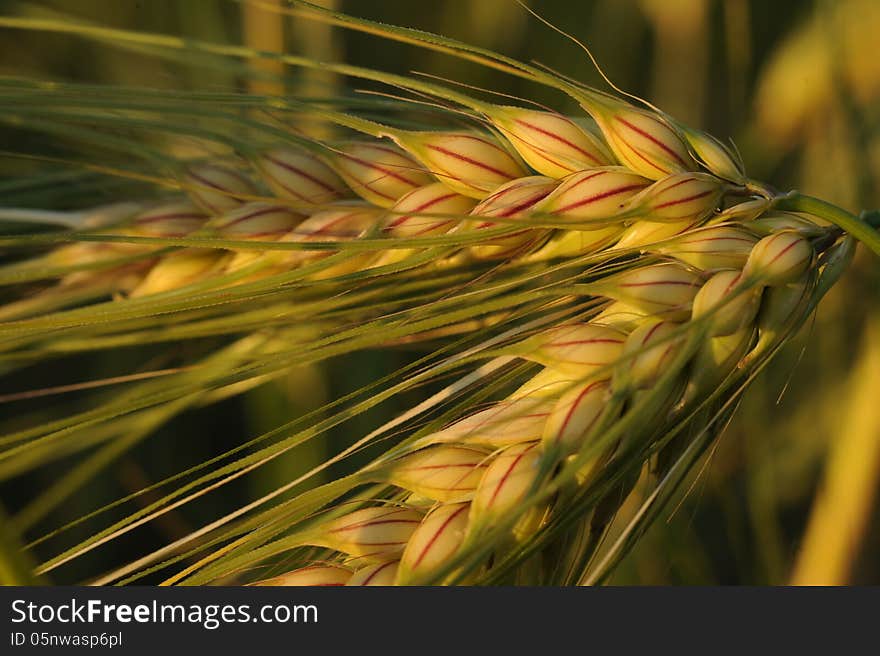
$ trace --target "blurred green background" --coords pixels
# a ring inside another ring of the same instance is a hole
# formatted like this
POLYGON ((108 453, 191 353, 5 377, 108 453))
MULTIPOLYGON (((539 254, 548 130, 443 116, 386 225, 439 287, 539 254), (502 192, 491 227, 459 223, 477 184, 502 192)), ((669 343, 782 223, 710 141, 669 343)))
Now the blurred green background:
MULTIPOLYGON (((670 584, 880 583, 880 264, 863 251, 813 320, 746 394, 737 417, 679 503, 664 514, 616 573, 613 583, 670 584)), ((751 176, 783 189, 797 188, 855 211, 880 206, 880 59, 875 51, 880 27, 880 3, 875 0, 753 0, 530 0, 529 6, 589 46, 607 75, 621 88, 644 97, 685 122, 737 143, 751 176)), ((400 72, 422 71, 533 100, 573 114, 579 109, 557 93, 450 57, 312 23, 280 20, 274 14, 226 0, 75 0, 34 3, 0 0, 0 14, 52 15, 59 12, 116 26, 292 52, 400 72)), ((270 429, 399 367, 412 356, 402 349, 294 372, 287 378, 204 410, 185 414, 122 457, 49 518, 25 533, 29 538, 270 429)), ((508 0, 338 0, 324 4, 356 15, 437 32, 526 60, 535 60, 597 87, 604 84, 582 50, 508 0)), ((174 88, 243 89, 248 86, 232 73, 182 68, 138 54, 117 52, 72 37, 0 30, 0 74, 174 88)), ((60 572, 55 580, 68 583, 178 538, 220 510, 234 508, 287 481, 324 457, 319 447, 294 452, 208 500, 181 510, 60 572)), ((53 372, 52 384, 99 377, 124 366, 123 356, 138 364, 167 354, 146 352, 65 360, 53 372)), ((7 511, 14 514, 70 464, 63 461, 39 473, 8 480, 0 488, 7 511)), ((354 83, 322 74, 285 71, 297 79, 295 92, 325 94, 354 83)), ((5 419, 62 409, 44 401, 0 405, 5 419)), ((0 394, 42 386, 47 372, 37 369, 2 384, 0 394)), ((21 151, 29 148, 22 136, 4 130, 3 137, 21 151)), ((365 433, 380 416, 364 416, 360 427, 365 433)), ((336 434, 326 446, 348 442, 353 436, 336 434)), ((14 175, 14 164, 3 161, 0 173, 14 175)), ((38 556, 52 554, 51 541, 36 550, 38 556)), ((76 408, 78 396, 68 395, 62 405, 76 408)))

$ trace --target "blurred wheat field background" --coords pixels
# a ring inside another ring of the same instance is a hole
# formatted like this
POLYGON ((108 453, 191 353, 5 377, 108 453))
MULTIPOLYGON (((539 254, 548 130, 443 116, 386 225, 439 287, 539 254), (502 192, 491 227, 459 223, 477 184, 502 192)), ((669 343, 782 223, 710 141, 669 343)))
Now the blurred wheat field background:
MULTIPOLYGON (((753 383, 709 459, 616 570, 611 584, 880 584, 880 409, 875 396, 880 377, 880 268, 864 248, 800 334, 753 383)), ((880 4, 873 0, 755 2, 743 0, 593 0, 574 4, 557 0, 530 0, 529 6, 585 43, 617 86, 647 99, 683 121, 736 143, 752 175, 782 189, 797 188, 854 211, 880 206, 880 61, 871 50, 880 28, 880 4)), ((403 345, 291 370, 288 376, 213 405, 180 414, 147 439, 117 454, 106 453, 107 465, 48 514, 35 513, 32 502, 71 468, 74 461, 62 458, 23 475, 2 471, 0 495, 5 512, 3 538, 13 550, 106 504, 304 415, 399 369, 419 356, 418 346, 403 345)), ((371 66, 396 73, 421 71, 547 104, 569 115, 581 111, 545 90, 461 60, 329 26, 284 19, 254 3, 219 0, 91 0, 30 3, 0 0, 0 15, 54 18, 66 15, 102 24, 371 66)), ((135 51, 116 51, 69 35, 0 29, 0 74, 116 85, 333 97, 348 81, 321 70, 297 76, 295 90, 270 79, 246 78, 237 70, 185 68, 135 51)), ((331 0, 323 5, 355 15, 440 33, 551 67, 590 85, 603 85, 585 53, 508 0, 438 0, 428 3, 331 0)), ((122 537, 46 578, 52 583, 73 583, 169 544, 201 525, 203 515, 219 516, 285 484, 391 416, 396 408, 382 406, 317 442, 310 442, 198 502, 169 512, 145 529, 122 537)), ((62 390, 63 385, 171 365, 200 346, 182 343, 71 357, 26 369, 0 380, 0 418, 3 435, 36 421, 48 422, 86 407, 84 389, 62 390)), ((53 156, 58 145, 5 123, 0 128, 4 152, 53 156)), ((0 178, 8 181, 26 174, 32 163, 19 157, 0 156, 0 178)), ((267 73, 290 74, 281 63, 263 61, 251 65, 267 73)), ((54 554, 51 539, 32 547, 34 561, 54 554)), ((421 400, 422 390, 396 400, 400 412, 421 400)), ((93 204, 109 201, 118 190, 95 188, 93 204)), ((322 138, 334 129, 317 122, 302 129, 322 138)), ((87 521, 69 532, 80 540, 94 530, 87 521)), ((52 192, 55 204, 66 205, 64 184, 52 192)), ((183 154, 189 145, 183 137, 177 146, 183 154)))

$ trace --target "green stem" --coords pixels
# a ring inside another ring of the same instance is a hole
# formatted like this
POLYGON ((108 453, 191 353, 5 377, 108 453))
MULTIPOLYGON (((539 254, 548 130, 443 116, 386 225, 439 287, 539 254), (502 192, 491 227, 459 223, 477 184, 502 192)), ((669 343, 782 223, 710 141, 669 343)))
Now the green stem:
POLYGON ((775 208, 783 211, 804 212, 829 221, 842 229, 864 244, 877 255, 880 256, 880 232, 871 226, 871 222, 862 219, 836 206, 817 198, 799 193, 795 191, 779 198, 775 208))
POLYGON ((34 585, 45 584, 44 580, 34 574, 34 564, 29 555, 22 548, 18 537, 4 509, 0 506, 0 585, 6 586, 11 585, 34 585))

